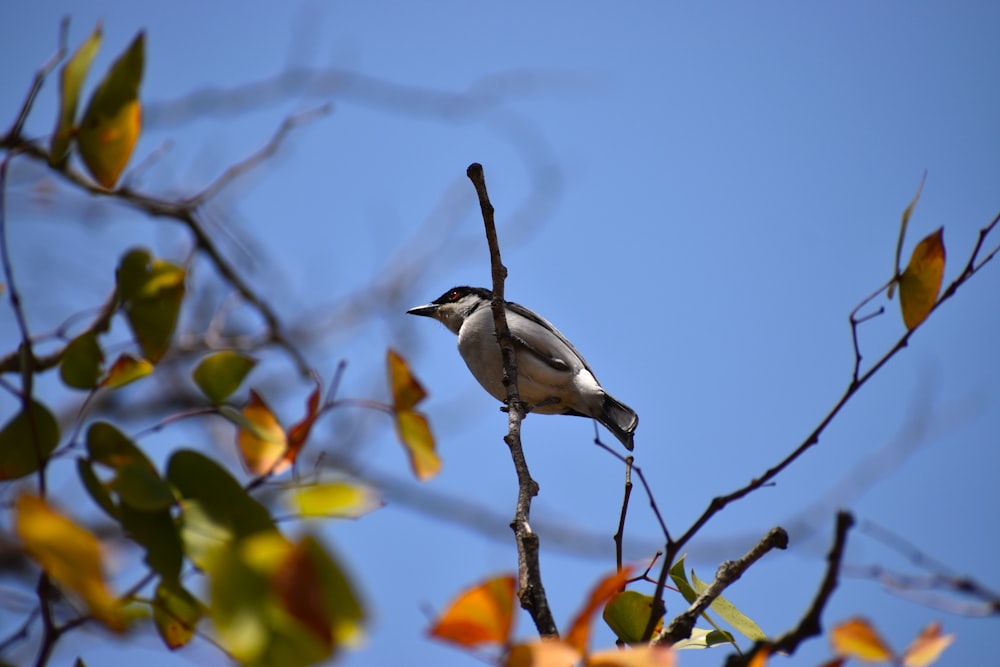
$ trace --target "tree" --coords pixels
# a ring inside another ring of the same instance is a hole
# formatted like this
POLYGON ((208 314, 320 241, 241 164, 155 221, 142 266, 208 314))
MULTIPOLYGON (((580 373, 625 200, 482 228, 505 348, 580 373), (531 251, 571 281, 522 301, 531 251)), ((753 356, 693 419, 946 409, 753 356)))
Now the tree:
MULTIPOLYGON (((223 651, 247 663, 308 663, 338 653, 369 616, 356 591, 371 573, 349 574, 320 537, 283 528, 283 505, 300 519, 315 515, 359 516, 379 506, 378 491, 349 474, 364 470, 341 451, 316 446, 314 429, 336 419, 364 435, 370 421, 366 411, 390 414, 417 477, 431 478, 439 466, 421 402, 425 393, 408 362, 391 351, 385 359, 389 400, 344 397, 345 366, 321 369, 308 361, 317 332, 304 321, 289 323, 223 248, 223 235, 211 225, 212 204, 250 171, 266 163, 298 125, 316 118, 324 109, 289 116, 264 147, 191 194, 166 197, 150 194, 125 169, 142 128, 140 108, 144 47, 142 32, 124 51, 79 110, 75 99, 102 37, 99 28, 65 61, 62 54, 42 69, 3 142, 2 192, 7 193, 11 165, 29 161, 75 190, 179 223, 188 249, 165 257, 145 247, 128 248, 104 271, 109 295, 99 303, 76 304, 51 331, 39 333, 27 315, 33 300, 21 289, 22 260, 8 248, 11 219, 3 210, 5 285, 18 329, 1 368, 15 380, 5 385, 17 404, 0 434, 0 460, 11 499, 10 541, 31 602, 18 628, 3 640, 5 650, 35 649, 38 664, 85 626, 98 623, 115 632, 141 627, 149 615, 167 646, 184 646, 199 629, 223 651), (182 447, 176 439, 154 457, 149 438, 167 437, 189 419, 208 444, 219 427, 227 444, 236 440, 249 478, 228 467, 222 453, 182 447), (23 132, 40 85, 54 75, 62 78, 57 127, 49 140, 33 140, 23 132), (138 558, 129 585, 111 589, 101 573, 108 568, 97 538, 127 543, 138 558), (285 428, 269 403, 292 393, 306 405, 285 428), (62 385, 84 392, 66 403, 49 378, 58 373, 62 385), (307 379, 306 391, 290 389, 284 379, 293 370, 307 379), (272 378, 254 370, 258 360, 281 368, 272 378), (88 504, 60 503, 65 485, 88 504), (237 296, 219 298, 219 288, 237 296)), ((854 370, 841 400, 791 454, 747 484, 715 500, 682 533, 656 509, 666 553, 648 565, 652 587, 615 596, 628 576, 622 546, 629 511, 633 462, 623 460, 627 486, 618 531, 617 574, 596 587, 568 628, 547 615, 538 563, 522 562, 522 599, 541 634, 565 633, 567 645, 520 643, 508 658, 516 665, 532 651, 585 651, 596 612, 606 606, 609 625, 626 641, 650 639, 667 579, 690 586, 691 609, 663 632, 667 644, 683 639, 718 593, 773 547, 784 547, 783 532, 773 531, 735 567, 720 571, 719 584, 694 601, 702 586, 684 571, 682 551, 721 510, 765 486, 815 444, 817 437, 874 374, 901 352, 926 317, 947 301, 991 259, 998 248, 988 242, 997 219, 984 225, 970 257, 938 296, 946 259, 940 232, 927 235, 904 268, 901 252, 917 196, 904 213, 892 278, 850 314, 854 370), (862 326, 878 311, 868 302, 898 285, 906 330, 879 360, 868 366, 862 326)), ((814 632, 840 572, 850 521, 844 514, 838 523, 827 570, 802 623, 758 646, 789 651, 814 632)), ((394 291, 425 262, 411 258, 355 302, 373 310, 398 306, 394 291)), ((511 642, 510 590, 503 576, 483 589, 497 625, 486 642, 511 642)), ((523 467, 516 535, 529 557, 539 532, 525 529, 531 485, 523 467)), ((493 218, 481 169, 469 168, 489 230, 493 218)), ((844 624, 844 652, 855 651, 849 640, 871 626, 844 624)), ((498 245, 491 249, 497 292, 503 293, 498 245)), ((948 640, 930 630, 924 642, 941 649, 948 640)), ((518 435, 521 410, 510 410, 511 437, 518 435)), ((995 606, 997 597, 977 583, 973 591, 995 606)), ((460 607, 443 620, 468 622, 460 607)), ((662 505, 664 495, 645 487, 649 500, 662 505)), ((722 633, 704 636, 710 644, 729 640, 722 633)), ((746 616, 728 610, 726 618, 739 624, 746 616)), ((468 643, 470 635, 452 631, 450 637, 468 643)), ((651 650, 649 663, 667 658, 651 650)), ((879 641, 869 640, 863 646, 878 651, 879 641)), ((966 580, 945 582, 960 590, 966 580)))

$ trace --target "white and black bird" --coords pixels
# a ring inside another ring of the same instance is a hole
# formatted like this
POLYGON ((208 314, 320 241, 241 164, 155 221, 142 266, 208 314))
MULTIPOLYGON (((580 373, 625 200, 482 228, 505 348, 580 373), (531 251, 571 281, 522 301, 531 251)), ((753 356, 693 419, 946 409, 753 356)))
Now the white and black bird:
MULTIPOLYGON (((585 360, 569 341, 549 322, 529 309, 512 302, 506 302, 506 317, 516 350, 519 397, 534 412, 545 414, 566 414, 593 418, 606 427, 629 450, 634 449, 633 437, 638 421, 637 413, 606 392, 585 360)), ((497 342, 491 305, 493 293, 483 288, 460 286, 451 289, 431 303, 409 309, 406 313, 436 318, 458 336, 459 351, 473 375, 492 396, 502 402, 506 401, 506 390, 502 381, 504 375, 501 353, 497 342)))

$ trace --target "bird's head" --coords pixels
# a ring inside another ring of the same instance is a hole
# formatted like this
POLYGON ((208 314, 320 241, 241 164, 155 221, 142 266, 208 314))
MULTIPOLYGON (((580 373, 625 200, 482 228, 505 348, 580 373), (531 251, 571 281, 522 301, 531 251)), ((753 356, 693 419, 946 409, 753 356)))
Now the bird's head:
POLYGON ((410 314, 431 317, 440 321, 453 332, 457 334, 466 318, 481 307, 489 307, 493 297, 492 292, 483 288, 464 286, 459 286, 450 289, 437 299, 428 304, 411 308, 406 312, 410 314))

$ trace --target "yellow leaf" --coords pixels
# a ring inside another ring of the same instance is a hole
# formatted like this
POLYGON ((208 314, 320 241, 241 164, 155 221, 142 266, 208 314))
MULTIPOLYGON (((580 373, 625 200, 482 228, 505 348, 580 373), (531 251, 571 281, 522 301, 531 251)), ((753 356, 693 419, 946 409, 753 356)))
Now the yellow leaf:
POLYGON ((943 227, 923 239, 914 249, 910 262, 899 279, 900 301, 903 319, 908 329, 912 330, 924 321, 935 305, 943 277, 946 253, 943 241, 943 227))
POLYGON ((335 516, 349 518, 357 518, 382 506, 382 501, 372 488, 356 482, 338 481, 309 486, 293 488, 290 500, 299 515, 306 517, 326 517, 335 516))
POLYGON ((281 460, 287 448, 286 433, 269 407, 255 391, 251 390, 249 400, 241 414, 245 421, 238 430, 237 443, 246 469, 256 475, 268 473, 278 474, 289 467, 288 460, 281 460))
MULTIPOLYGON (((629 644, 640 643, 652 611, 654 597, 631 590, 627 590, 615 594, 609 599, 602 613, 602 617, 607 624, 621 641, 629 644)), ((654 634, 662 628, 662 611, 660 617, 654 629, 654 634)))
POLYGON ((121 387, 153 373, 153 365, 145 359, 137 359, 127 354, 122 354, 112 365, 105 376, 100 382, 98 386, 114 389, 121 387))
POLYGON ((940 655, 955 639, 955 634, 941 635, 941 623, 936 621, 929 624, 918 636, 905 651, 902 657, 902 664, 906 667, 925 667, 936 661, 940 655))
POLYGON ((474 647, 487 643, 503 644, 507 642, 510 635, 514 617, 514 607, 515 577, 511 575, 502 575, 486 581, 462 593, 448 607, 429 631, 430 636, 467 647, 474 647))
POLYGON ((435 444, 426 418, 421 414, 412 410, 397 411, 395 422, 398 436, 406 448, 410 459, 411 467, 419 480, 425 481, 439 473, 441 462, 435 451, 435 444))
POLYGON ((875 630, 868 621, 862 618, 852 618, 838 625, 831 630, 830 639, 835 651, 840 654, 863 661, 872 662, 887 662, 893 660, 893 652, 878 635, 875 630))
MULTIPOLYGON (((611 649, 593 653, 585 662, 586 667, 673 667, 677 664, 676 653, 668 647, 656 646, 642 646, 627 650, 611 649)), ((751 665, 751 667, 763 667, 760 665, 751 665)))
POLYGON ((591 624, 591 618, 598 608, 602 607, 609 599, 622 590, 632 571, 630 566, 625 568, 606 577, 593 589, 585 605, 578 614, 572 623, 569 631, 565 637, 565 642, 581 653, 586 653, 588 644, 591 624))
POLYGON ((77 138, 80 154, 89 171, 100 184, 107 188, 114 186, 129 159, 141 129, 141 105, 138 99, 138 91, 142 76, 144 56, 144 34, 140 32, 125 53, 115 61, 92 95, 77 132, 77 138))
POLYGON ((54 581, 67 590, 78 595, 86 604, 92 614, 112 630, 119 631, 124 630, 124 621, 118 601, 113 597, 104 579, 102 568, 102 555, 100 543, 92 533, 52 508, 41 498, 28 494, 22 494, 16 502, 15 530, 30 555, 54 581))
POLYGON ((53 166, 60 165, 67 155, 72 137, 80 89, 95 55, 100 47, 102 29, 99 21, 94 30, 62 68, 60 80, 60 111, 51 142, 49 161, 53 166))
POLYGON ((503 667, 573 667, 581 660, 582 655, 572 647, 560 640, 543 639, 531 643, 515 645, 510 651, 503 667))
POLYGON ((389 349, 387 355, 387 362, 389 374, 389 381, 392 392, 394 407, 398 410, 407 410, 412 408, 428 395, 422 386, 411 373, 407 364, 403 358, 393 350, 389 349))

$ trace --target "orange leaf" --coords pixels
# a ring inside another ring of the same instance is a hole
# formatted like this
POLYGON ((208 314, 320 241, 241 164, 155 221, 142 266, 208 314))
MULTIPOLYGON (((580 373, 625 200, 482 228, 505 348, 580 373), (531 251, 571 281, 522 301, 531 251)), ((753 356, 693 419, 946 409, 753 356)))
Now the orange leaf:
POLYGON ((258 475, 269 473, 278 474, 290 465, 283 457, 287 448, 287 440, 284 430, 271 410, 263 400, 254 390, 250 390, 250 398, 242 413, 243 421, 237 433, 237 442, 246 470, 258 475))
POLYGON ((940 655, 955 639, 955 634, 941 635, 941 623, 936 621, 929 624, 918 636, 905 651, 902 657, 902 664, 906 667, 925 667, 936 661, 940 655))
POLYGON ((389 383, 392 391, 394 407, 398 410, 407 410, 412 408, 427 396, 426 391, 411 373, 405 360, 394 350, 389 349, 387 353, 387 362, 389 374, 389 383))
POLYGON ((883 641, 868 621, 862 618, 854 618, 846 621, 833 628, 830 634, 830 639, 835 651, 840 654, 863 661, 876 662, 883 661, 887 662, 893 660, 893 652, 883 641))
MULTIPOLYGON (((586 661, 586 667, 673 667, 677 664, 676 653, 668 647, 658 646, 643 646, 627 650, 611 649, 593 653, 586 661)), ((750 667, 764 667, 761 665, 754 665, 752 662, 750 667)))
POLYGON ((319 410, 321 394, 321 387, 317 381, 317 386, 307 399, 306 408, 307 412, 303 419, 291 427, 288 432, 288 446, 282 458, 290 465, 294 463, 307 440, 312 427, 319 414, 319 410))
POLYGON ((578 651, 561 640, 542 639, 531 643, 516 645, 510 651, 503 667, 572 667, 578 663, 582 657, 578 651))
POLYGON ((632 567, 625 568, 606 577, 593 589, 585 605, 578 614, 572 623, 569 631, 565 638, 565 642, 581 653, 586 653, 588 644, 592 617, 597 610, 603 607, 606 602, 623 588, 632 571, 632 567))
POLYGON ((943 227, 926 237, 916 246, 907 267, 899 278, 900 301, 903 319, 908 329, 912 330, 924 321, 935 305, 942 281, 946 256, 943 240, 943 227))
POLYGON ((428 423, 425 416, 413 410, 403 410, 397 412, 395 421, 398 436, 406 448, 414 473, 422 482, 436 475, 440 470, 441 462, 435 451, 435 443, 428 423))
POLYGON ((100 544, 95 535, 48 505, 44 499, 25 493, 16 500, 15 530, 26 550, 48 575, 65 589, 79 595, 95 617, 112 630, 119 631, 124 630, 124 620, 120 612, 119 603, 111 593, 103 576, 102 567, 103 558, 100 544))
POLYGON ((122 354, 113 364, 98 386, 115 389, 128 384, 148 375, 153 372, 153 365, 145 359, 137 359, 127 354, 122 354))
POLYGON ((770 648, 764 647, 755 653, 748 664, 748 667, 767 667, 771 653, 770 648))
POLYGON ((429 631, 430 636, 467 647, 475 647, 485 643, 506 644, 510 635, 514 617, 514 596, 516 581, 513 575, 502 575, 486 581, 462 593, 449 606, 429 631))

